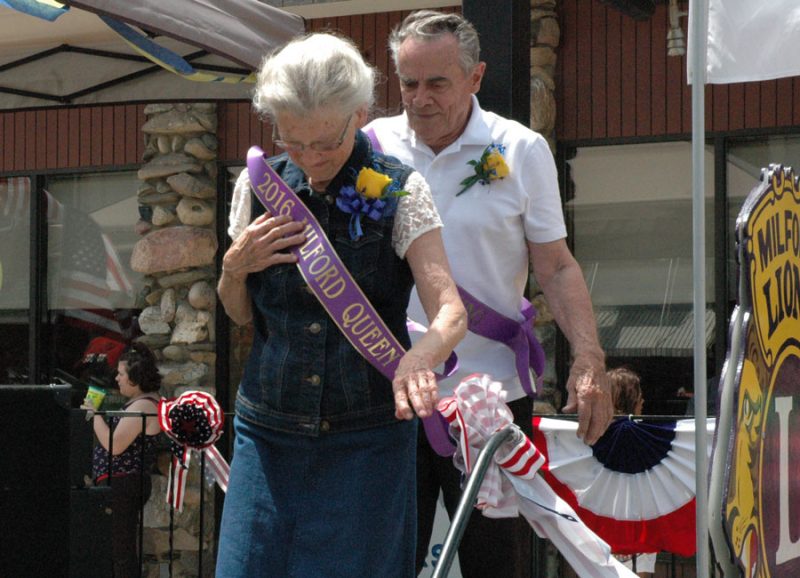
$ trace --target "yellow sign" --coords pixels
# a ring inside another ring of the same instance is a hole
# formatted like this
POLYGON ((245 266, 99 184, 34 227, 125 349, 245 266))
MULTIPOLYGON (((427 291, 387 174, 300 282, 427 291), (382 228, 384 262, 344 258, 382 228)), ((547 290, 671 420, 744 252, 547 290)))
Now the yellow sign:
POLYGON ((739 307, 744 309, 741 355, 739 359, 727 359, 726 368, 736 371, 733 426, 728 450, 723 511, 723 527, 732 553, 744 577, 753 578, 800 577, 800 412, 793 407, 800 404, 800 188, 792 170, 774 164, 763 176, 762 182, 748 197, 737 221, 737 238, 740 245, 740 275, 746 276, 746 288, 739 299, 739 307))

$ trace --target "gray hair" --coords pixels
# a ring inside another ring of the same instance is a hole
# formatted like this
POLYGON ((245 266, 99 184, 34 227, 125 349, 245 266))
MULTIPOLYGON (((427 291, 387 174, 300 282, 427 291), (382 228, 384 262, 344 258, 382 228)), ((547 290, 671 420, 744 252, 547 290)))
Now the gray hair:
POLYGON ((446 13, 430 10, 422 10, 413 13, 406 17, 402 23, 391 32, 389 40, 389 46, 396 69, 398 64, 398 56, 401 44, 408 38, 426 42, 436 40, 448 34, 452 34, 456 38, 459 48, 459 59, 460 65, 464 72, 469 74, 480 61, 480 44, 478 34, 473 25, 461 15, 453 13, 446 13))
POLYGON ((299 116, 304 116, 326 106, 333 106, 341 109, 343 115, 350 115, 363 106, 370 108, 374 101, 374 91, 376 76, 373 68, 365 62, 356 46, 347 39, 327 33, 315 33, 293 40, 277 52, 264 58, 258 74, 253 102, 256 111, 274 120, 277 114, 284 112, 299 116))

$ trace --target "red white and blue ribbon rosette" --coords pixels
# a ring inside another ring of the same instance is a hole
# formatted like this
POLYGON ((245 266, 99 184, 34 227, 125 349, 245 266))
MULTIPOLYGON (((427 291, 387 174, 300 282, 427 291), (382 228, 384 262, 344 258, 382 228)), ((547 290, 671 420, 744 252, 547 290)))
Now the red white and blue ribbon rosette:
POLYGON ((453 396, 440 400, 438 408, 450 425, 450 433, 459 443, 453 459, 455 466, 467 475, 471 472, 479 452, 493 434, 505 428, 514 428, 518 430, 496 452, 478 493, 477 506, 486 517, 507 517, 524 516, 538 535, 551 541, 581 578, 636 578, 634 574, 612 556, 610 547, 583 522, 568 503, 556 494, 539 473, 545 465, 544 455, 513 423, 513 417, 505 402, 506 393, 499 382, 495 382, 487 375, 475 374, 462 381, 456 389, 453 396))
POLYGON ((158 415, 161 428, 170 439, 173 453, 170 469, 170 482, 166 501, 178 510, 182 511, 187 477, 192 451, 204 453, 207 468, 224 493, 227 491, 230 469, 229 464, 214 445, 223 433, 224 414, 213 395, 200 391, 188 391, 173 400, 162 399, 159 404, 158 415))
MULTIPOLYGON (((540 472, 557 494, 572 506, 584 522, 607 542, 615 553, 626 554, 665 551, 689 557, 696 551, 695 514, 695 419, 671 421, 651 421, 622 418, 615 420, 601 439, 591 448, 576 437, 577 422, 545 418, 533 418, 534 443, 548 458, 540 472)), ((713 434, 714 420, 708 419, 707 431, 713 434)), ((707 453, 711 452, 711 434, 707 453)))

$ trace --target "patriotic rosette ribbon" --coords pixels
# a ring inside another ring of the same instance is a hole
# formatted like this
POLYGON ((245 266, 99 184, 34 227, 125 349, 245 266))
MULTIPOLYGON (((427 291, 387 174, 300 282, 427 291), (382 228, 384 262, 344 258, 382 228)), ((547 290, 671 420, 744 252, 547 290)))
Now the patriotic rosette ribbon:
POLYGON ((170 468, 170 482, 166 501, 178 510, 182 511, 186 482, 192 451, 201 452, 205 455, 208 470, 223 492, 227 491, 230 467, 225 459, 214 445, 223 433, 224 415, 216 399, 208 393, 197 391, 188 391, 173 400, 162 399, 159 404, 158 415, 161 428, 170 439, 173 456, 170 468))
POLYGON ((451 434, 458 442, 453 459, 455 466, 467 476, 471 472, 479 453, 493 434, 505 428, 514 428, 514 432, 498 449, 479 489, 476 506, 485 516, 493 518, 524 516, 539 536, 548 539, 555 545, 579 576, 589 578, 636 577, 633 573, 612 556, 610 547, 582 521, 573 508, 553 490, 538 472, 546 465, 546 457, 513 423, 513 415, 504 402, 506 394, 499 382, 495 382, 487 375, 475 374, 462 381, 456 389, 453 396, 440 400, 438 408, 449 424, 451 434))

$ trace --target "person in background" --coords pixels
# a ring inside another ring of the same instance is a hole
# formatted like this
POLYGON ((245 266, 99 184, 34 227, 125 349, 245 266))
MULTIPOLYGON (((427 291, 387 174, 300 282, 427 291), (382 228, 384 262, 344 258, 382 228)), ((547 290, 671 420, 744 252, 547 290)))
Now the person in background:
MULTIPOLYGON (((330 34, 311 34, 290 43, 265 60, 258 76, 254 106, 274 124, 274 143, 286 152, 266 161, 295 193, 311 213, 372 306, 406 350, 392 380, 382 375, 350 342, 301 275, 295 254, 286 249, 313 242, 300 249, 303 255, 319 254, 321 233, 305 234, 305 223, 266 212, 251 191, 248 170, 243 171, 234 189, 229 232, 234 240, 224 257, 218 292, 227 314, 238 324, 254 323, 253 346, 236 397, 235 440, 229 486, 224 505, 216 573, 221 578, 269 576, 413 577, 416 520, 415 453, 418 417, 432 416, 438 397, 433 368, 445 360, 466 331, 466 314, 451 277, 441 238, 441 223, 424 178, 392 157, 376 153, 361 130, 374 99, 375 74, 352 42, 330 34), (411 347, 405 320, 410 290, 415 283, 430 323, 429 331, 411 347), (357 218, 353 213, 355 203, 372 207, 357 218)), ((368 343, 374 331, 365 316, 358 316, 358 335, 368 343)), ((351 300, 356 312, 366 306, 351 300)))
MULTIPOLYGON (((612 388, 612 396, 614 401, 615 413, 622 415, 629 415, 638 416, 642 415, 644 400, 639 375, 629 368, 624 366, 608 370, 607 375, 612 388)), ((638 577, 651 577, 655 569, 657 553, 652 552, 633 555, 615 555, 617 559, 624 563, 628 568, 636 570, 638 577)))
POLYGON ((140 575, 138 555, 138 531, 140 510, 149 498, 152 488, 150 475, 154 462, 160 428, 157 416, 161 379, 154 354, 144 345, 135 343, 118 358, 116 382, 121 395, 129 399, 121 410, 128 412, 141 412, 143 416, 110 417, 107 422, 101 415, 94 414, 96 408, 86 400, 82 406, 92 417, 97 443, 93 453, 93 475, 95 485, 111 484, 113 568, 115 578, 126 578, 140 575))
MULTIPOLYGON (((581 270, 568 248, 555 164, 546 140, 525 126, 482 109, 477 98, 486 64, 480 61, 479 37, 473 25, 461 16, 426 10, 412 13, 392 32, 389 43, 399 80, 404 113, 396 117, 375 119, 365 128, 382 150, 418 170, 429 181, 437 209, 444 223, 443 238, 456 282, 473 296, 506 317, 521 322, 520 304, 531 269, 559 326, 570 342, 573 358, 567 387, 568 397, 564 412, 579 414, 578 435, 591 445, 604 433, 614 414, 605 373, 605 356, 599 344, 591 301, 581 270)), ((463 578, 530 577, 532 568, 532 529, 523 519, 489 519, 474 511, 457 553, 463 578)), ((456 349, 461 370, 440 384, 441 395, 449 395, 463 378, 473 373, 486 373, 503 383, 515 421, 527 435, 531 435, 532 402, 521 386, 512 351, 504 345, 469 332, 456 349)), ((419 517, 416 571, 421 572, 429 545, 440 489, 451 519, 457 507, 461 492, 460 474, 449 459, 437 456, 424 438, 420 438, 418 450, 418 485, 419 517)), ((414 294, 408 311, 411 319, 422 319, 423 307, 414 294)))
POLYGON ((638 374, 628 367, 624 366, 608 370, 607 374, 612 390, 612 397, 616 414, 621 415, 632 415, 637 416, 642 415, 642 411, 644 406, 644 400, 641 387, 641 380, 638 374))

